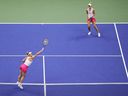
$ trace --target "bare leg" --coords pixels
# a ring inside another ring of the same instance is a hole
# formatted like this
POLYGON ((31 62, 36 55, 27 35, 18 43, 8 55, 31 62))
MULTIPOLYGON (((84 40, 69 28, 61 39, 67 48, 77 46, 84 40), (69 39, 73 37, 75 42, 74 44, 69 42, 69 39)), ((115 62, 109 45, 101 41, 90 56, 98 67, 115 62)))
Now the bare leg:
POLYGON ((91 35, 91 30, 90 25, 90 21, 86 22, 88 23, 88 32, 89 30, 88 35, 91 35))
POLYGON ((20 82, 22 76, 21 72, 22 73, 20 69, 20 73, 18 77, 18 82, 20 82))
POLYGON ((22 83, 26 75, 26 73, 22 72, 21 71, 22 76, 20 80, 20 83, 22 83))
POLYGON ((89 33, 91 31, 90 26, 90 22, 88 20, 87 25, 88 23, 88 27, 89 33))
POLYGON ((23 89, 22 83, 25 77, 26 73, 25 73, 20 70, 20 73, 18 77, 18 80, 17 84, 18 82, 18 87, 21 89, 23 89))
POLYGON ((95 22, 93 22, 94 27, 98 34, 98 37, 100 37, 100 33, 98 28, 95 22))
POLYGON ((99 30, 95 22, 93 22, 94 27, 97 32, 99 32, 99 30))

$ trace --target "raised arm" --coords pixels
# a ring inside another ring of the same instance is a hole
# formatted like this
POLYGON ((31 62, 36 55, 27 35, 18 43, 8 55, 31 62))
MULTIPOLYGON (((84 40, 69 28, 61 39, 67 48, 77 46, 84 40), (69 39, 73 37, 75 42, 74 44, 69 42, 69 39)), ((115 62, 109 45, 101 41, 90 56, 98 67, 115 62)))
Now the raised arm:
POLYGON ((41 50, 36 53, 33 57, 33 59, 45 50, 44 49, 43 47, 41 50))

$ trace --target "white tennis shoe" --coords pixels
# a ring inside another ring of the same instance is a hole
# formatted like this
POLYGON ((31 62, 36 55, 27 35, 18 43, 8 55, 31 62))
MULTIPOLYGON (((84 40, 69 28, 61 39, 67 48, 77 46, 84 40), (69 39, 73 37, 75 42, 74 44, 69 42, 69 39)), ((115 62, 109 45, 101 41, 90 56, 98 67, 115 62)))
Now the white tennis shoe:
POLYGON ((17 81, 18 87, 21 89, 23 89, 23 87, 21 83, 17 81))
POLYGON ((91 35, 91 32, 88 32, 88 35, 91 35))
POLYGON ((98 31, 98 37, 101 37, 101 35, 98 31))

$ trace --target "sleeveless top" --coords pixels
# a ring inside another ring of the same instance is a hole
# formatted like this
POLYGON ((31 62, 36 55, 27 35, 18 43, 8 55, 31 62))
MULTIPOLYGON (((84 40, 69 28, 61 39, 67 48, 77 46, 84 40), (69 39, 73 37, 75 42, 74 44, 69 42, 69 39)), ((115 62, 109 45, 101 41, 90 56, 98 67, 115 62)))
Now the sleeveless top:
POLYGON ((24 63, 26 66, 30 66, 32 63, 33 62, 28 59, 31 57, 27 57, 24 63))
POLYGON ((94 17, 93 16, 93 10, 95 9, 91 8, 91 10, 88 8, 87 7, 88 15, 87 13, 88 18, 94 17))

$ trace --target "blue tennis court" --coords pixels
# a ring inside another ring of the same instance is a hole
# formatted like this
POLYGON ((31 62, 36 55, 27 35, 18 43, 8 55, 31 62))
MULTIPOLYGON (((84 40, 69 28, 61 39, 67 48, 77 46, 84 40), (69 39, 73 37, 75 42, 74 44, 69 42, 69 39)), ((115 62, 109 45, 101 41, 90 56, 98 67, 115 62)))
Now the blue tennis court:
POLYGON ((64 24, 57 23, 51 24, 45 24, 38 24, 0 24, 0 84, 0 96, 127 96, 128 94, 128 58, 128 44, 127 40, 128 36, 128 24, 118 23, 98 24, 101 34, 101 38, 98 38, 96 31, 92 28, 92 36, 88 36, 87 24, 68 24, 70 23, 64 24), (21 61, 24 57, 26 52, 29 51, 36 52, 42 48, 42 41, 44 38, 48 38, 49 44, 43 54, 39 55, 34 61, 32 65, 30 66, 23 84, 25 90, 21 90, 18 88, 16 83, 19 72, 19 68, 22 63, 21 61))

